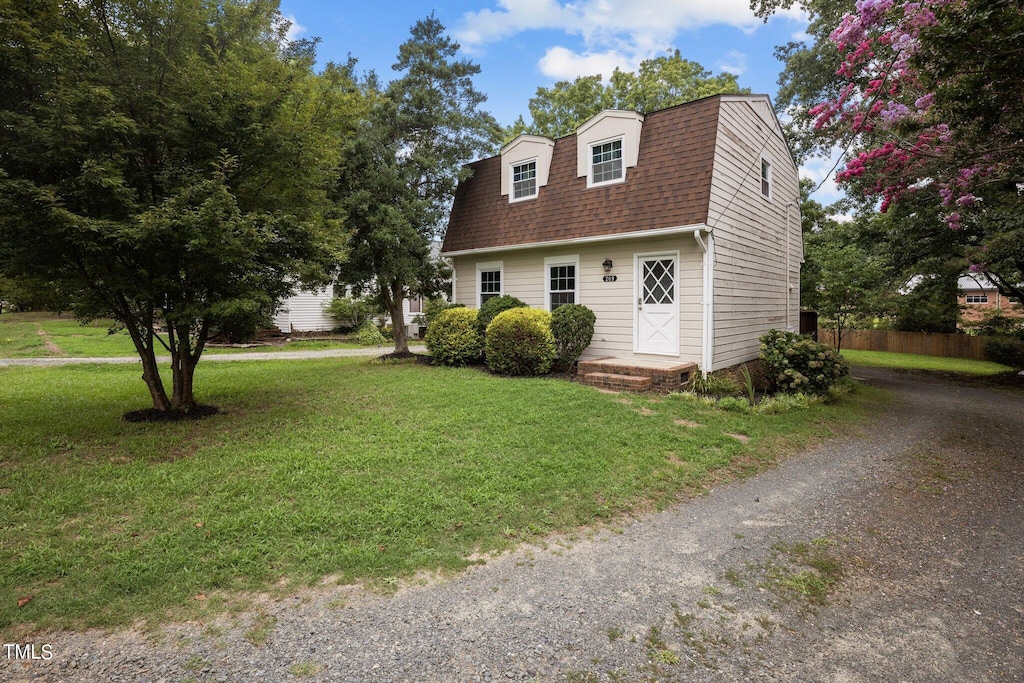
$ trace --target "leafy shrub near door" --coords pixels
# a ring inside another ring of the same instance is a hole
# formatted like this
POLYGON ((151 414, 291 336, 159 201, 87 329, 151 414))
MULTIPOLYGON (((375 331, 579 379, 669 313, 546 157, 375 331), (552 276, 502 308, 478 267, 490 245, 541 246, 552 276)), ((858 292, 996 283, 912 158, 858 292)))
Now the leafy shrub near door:
POLYGON ((515 308, 526 308, 527 304, 518 298, 508 295, 501 295, 503 296, 492 297, 482 304, 479 309, 478 324, 481 336, 485 334, 487 328, 496 316, 505 311, 515 308))
POLYGON ((776 391, 790 393, 804 392, 824 395, 838 379, 848 374, 849 368, 845 361, 831 348, 814 341, 810 337, 779 330, 772 330, 760 338, 761 344, 760 358, 764 363, 766 378, 776 391))
POLYGON ((557 352, 551 329, 551 314, 544 310, 525 308, 515 308, 500 312, 486 329, 485 355, 488 367, 495 373, 507 375, 543 375, 550 371, 557 352))
POLYGON ((558 355, 557 363, 560 368, 567 370, 572 366, 591 342, 593 338, 596 317, 592 310, 581 304, 566 304, 558 307, 552 313, 551 329, 555 342, 558 355))
POLYGON ((483 346, 483 339, 478 328, 478 310, 461 307, 453 307, 440 311, 429 324, 425 337, 425 341, 435 363, 457 366, 467 365, 479 362, 483 346))

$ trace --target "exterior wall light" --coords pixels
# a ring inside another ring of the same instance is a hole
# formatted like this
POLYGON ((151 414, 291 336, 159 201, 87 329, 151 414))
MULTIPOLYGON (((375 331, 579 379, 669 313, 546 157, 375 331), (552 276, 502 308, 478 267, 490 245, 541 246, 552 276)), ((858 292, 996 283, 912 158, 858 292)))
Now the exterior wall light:
POLYGON ((602 265, 605 272, 610 272, 613 266, 612 259, 607 258, 603 261, 602 265))

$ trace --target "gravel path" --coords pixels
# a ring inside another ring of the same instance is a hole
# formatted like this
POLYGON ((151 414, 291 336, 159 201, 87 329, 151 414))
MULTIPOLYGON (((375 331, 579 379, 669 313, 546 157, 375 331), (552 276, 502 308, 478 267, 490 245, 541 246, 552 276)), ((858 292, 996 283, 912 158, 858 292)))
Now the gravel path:
MULTIPOLYGON (((207 353, 202 356, 202 361, 282 360, 308 359, 359 356, 378 356, 395 352, 393 347, 373 347, 356 349, 329 349, 298 351, 283 351, 267 352, 249 351, 222 354, 207 353)), ((127 356, 123 357, 87 357, 83 358, 61 357, 10 359, 0 359, 0 367, 11 366, 34 366, 45 367, 78 364, 118 364, 141 363, 139 356, 127 356)), ((170 363, 170 356, 156 356, 159 363, 170 363)), ((424 347, 409 345, 412 351, 421 351, 424 347)))
POLYGON ((897 403, 861 436, 826 443, 754 478, 721 487, 706 497, 581 538, 562 538, 492 559, 453 579, 403 587, 391 597, 352 587, 326 587, 262 604, 255 612, 214 624, 180 623, 148 636, 135 631, 68 633, 49 635, 53 660, 30 663, 0 662, 1 680, 82 681, 476 681, 525 680, 556 681, 738 680, 801 681, 1024 681, 1024 394, 969 387, 903 374, 858 368, 856 375, 897 392, 897 403), (799 592, 825 576, 838 579, 825 605, 799 592), (804 566, 809 557, 824 561, 821 573, 804 566))

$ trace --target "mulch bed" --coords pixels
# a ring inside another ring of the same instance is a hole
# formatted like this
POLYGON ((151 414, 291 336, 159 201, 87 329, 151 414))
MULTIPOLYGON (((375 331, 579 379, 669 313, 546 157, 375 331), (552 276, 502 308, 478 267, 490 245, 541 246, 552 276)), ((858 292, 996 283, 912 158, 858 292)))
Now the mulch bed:
POLYGON ((159 422, 176 422, 203 419, 218 413, 219 409, 215 406, 198 405, 187 411, 162 411, 154 408, 132 411, 124 414, 122 419, 128 422, 138 423, 159 422))

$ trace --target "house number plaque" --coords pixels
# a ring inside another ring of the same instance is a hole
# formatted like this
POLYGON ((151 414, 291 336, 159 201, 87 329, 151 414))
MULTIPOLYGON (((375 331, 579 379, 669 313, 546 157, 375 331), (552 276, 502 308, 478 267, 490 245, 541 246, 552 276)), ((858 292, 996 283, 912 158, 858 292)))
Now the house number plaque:
POLYGON ((615 275, 607 275, 603 276, 603 281, 606 282, 613 282, 617 281, 617 276, 615 275))

